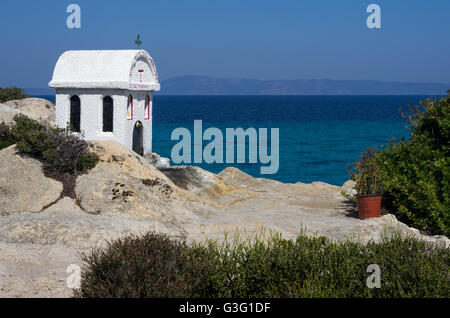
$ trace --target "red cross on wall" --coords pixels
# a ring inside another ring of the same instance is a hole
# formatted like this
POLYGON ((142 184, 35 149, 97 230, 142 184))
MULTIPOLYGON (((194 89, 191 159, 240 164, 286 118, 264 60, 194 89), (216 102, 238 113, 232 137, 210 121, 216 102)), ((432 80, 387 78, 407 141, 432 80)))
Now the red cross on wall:
POLYGON ((143 74, 144 70, 138 70, 138 71, 140 74, 140 81, 142 84, 142 72, 143 74))

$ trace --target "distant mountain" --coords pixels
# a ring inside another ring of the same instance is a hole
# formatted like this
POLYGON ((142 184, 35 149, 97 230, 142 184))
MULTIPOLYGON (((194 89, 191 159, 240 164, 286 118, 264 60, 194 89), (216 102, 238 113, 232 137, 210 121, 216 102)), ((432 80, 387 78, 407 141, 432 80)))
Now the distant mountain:
MULTIPOLYGON (((183 76, 169 79, 161 82, 161 95, 446 95, 447 90, 450 89, 450 84, 439 83, 396 82, 382 81, 360 80, 331 80, 327 79, 313 80, 304 79, 302 80, 269 80, 265 81, 252 79, 236 79, 218 78, 203 76, 183 76)), ((56 90, 48 88, 25 88, 24 90, 30 95, 54 95, 56 90)))
POLYGON ((184 76, 169 79, 161 82, 161 95, 429 95, 445 95, 447 90, 450 89, 450 84, 438 83, 392 82, 384 81, 360 80, 330 80, 326 79, 316 80, 269 80, 265 81, 250 79, 236 79, 216 78, 204 76, 184 76))

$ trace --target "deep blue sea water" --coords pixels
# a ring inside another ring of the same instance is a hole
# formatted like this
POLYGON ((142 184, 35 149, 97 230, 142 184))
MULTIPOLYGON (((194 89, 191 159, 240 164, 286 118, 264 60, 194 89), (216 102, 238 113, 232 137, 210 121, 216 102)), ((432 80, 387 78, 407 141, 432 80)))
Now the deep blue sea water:
MULTIPOLYGON (((217 173, 229 166, 234 166, 256 177, 270 178, 289 183, 321 181, 336 185, 342 185, 349 177, 346 168, 369 146, 378 147, 388 143, 393 138, 409 138, 409 133, 405 128, 406 122, 401 116, 399 108, 407 109, 409 103, 416 104, 429 96, 211 96, 164 96, 156 95, 153 104, 153 151, 164 157, 170 157, 172 148, 177 142, 171 140, 172 131, 178 127, 188 128, 193 135, 193 120, 203 120, 203 131, 209 127, 216 127, 222 130, 225 138, 225 128, 269 128, 279 128, 280 138, 279 142, 280 148, 279 154, 280 164, 278 173, 271 175, 260 175, 261 164, 197 164, 202 168, 217 173)), ((54 96, 40 96, 48 99, 54 102, 54 96)), ((209 142, 204 140, 203 147, 209 142)))

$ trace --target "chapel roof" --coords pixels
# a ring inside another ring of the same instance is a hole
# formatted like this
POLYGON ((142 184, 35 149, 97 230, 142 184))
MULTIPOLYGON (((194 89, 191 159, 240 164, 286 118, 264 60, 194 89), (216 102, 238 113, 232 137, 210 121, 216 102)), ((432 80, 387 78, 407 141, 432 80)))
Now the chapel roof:
POLYGON ((153 90, 158 91, 160 88, 156 68, 153 60, 146 50, 79 50, 77 51, 67 51, 60 56, 55 66, 52 79, 48 85, 52 88, 109 89, 142 90, 153 90))

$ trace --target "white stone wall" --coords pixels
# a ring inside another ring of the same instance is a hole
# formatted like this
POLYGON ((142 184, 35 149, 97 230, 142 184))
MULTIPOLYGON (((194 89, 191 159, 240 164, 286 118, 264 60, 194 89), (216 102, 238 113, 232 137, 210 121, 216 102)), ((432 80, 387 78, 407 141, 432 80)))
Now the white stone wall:
POLYGON ((70 99, 73 95, 77 95, 80 99, 81 104, 80 109, 80 129, 85 139, 89 141, 100 140, 112 140, 120 143, 128 148, 132 149, 133 130, 137 121, 141 121, 143 125, 144 141, 144 155, 148 155, 152 153, 152 111, 153 91, 132 91, 108 89, 103 90, 97 89, 56 89, 56 126, 65 128, 70 121, 70 99), (114 105, 113 124, 113 132, 103 132, 103 98, 107 96, 112 97, 114 105), (133 120, 127 120, 127 104, 129 95, 133 95, 133 120), (147 95, 150 97, 150 119, 144 119, 145 99, 147 95))

